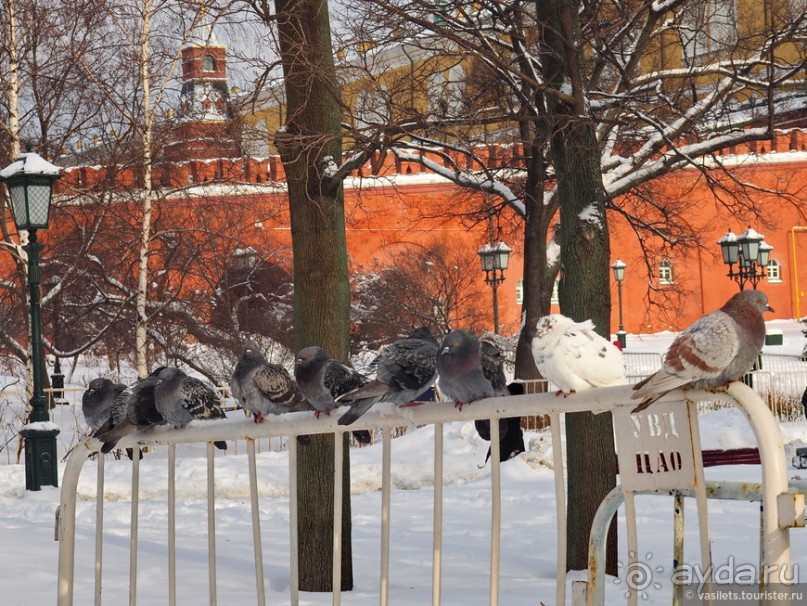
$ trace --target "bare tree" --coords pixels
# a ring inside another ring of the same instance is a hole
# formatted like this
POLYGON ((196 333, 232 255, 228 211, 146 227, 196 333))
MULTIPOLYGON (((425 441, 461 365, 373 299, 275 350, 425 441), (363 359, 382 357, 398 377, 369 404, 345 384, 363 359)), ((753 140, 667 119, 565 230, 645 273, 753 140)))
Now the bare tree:
MULTIPOLYGON (((796 95, 804 64, 805 13, 787 12, 785 2, 765 2, 764 21, 755 20, 756 13, 730 14, 736 3, 675 0, 668 2, 506 2, 484 0, 478 3, 381 0, 367 0, 364 17, 350 16, 348 47, 349 76, 375 96, 376 120, 354 118, 352 138, 365 148, 419 163, 463 186, 495 197, 525 220, 525 325, 521 333, 516 366, 520 377, 535 372, 528 347, 537 317, 547 311, 554 276, 561 271, 561 308, 576 319, 593 318, 602 334, 609 335, 607 208, 622 215, 637 232, 670 247, 686 242, 699 245, 698 236, 682 221, 674 203, 645 195, 648 183, 683 167, 697 167, 716 191, 725 186, 714 177, 711 166, 721 167, 716 153, 739 143, 772 138, 778 115, 776 108, 789 95, 796 95), (409 79, 410 98, 399 93, 406 88, 378 67, 387 61, 401 80, 409 79), (496 154, 476 154, 479 144, 508 144, 496 154), (381 44, 370 53, 362 52, 368 39, 381 44), (559 209, 561 230, 549 237, 559 209), (547 254, 560 243, 560 254, 547 254)), ((585 512, 572 516, 568 567, 585 568, 586 538, 593 504, 614 482, 609 429, 601 423, 589 423, 569 439, 570 449, 582 453, 597 444, 595 458, 606 466, 594 473, 585 461, 571 474, 570 503, 584 503, 585 512), (581 490, 581 476, 606 478, 597 491, 581 490)), ((719 196, 719 201, 740 213, 758 212, 752 198, 756 186, 733 179, 731 195, 719 196)))
POLYGON ((447 334, 453 327, 462 327, 477 334, 481 332, 485 319, 490 315, 485 303, 488 293, 481 290, 478 284, 478 258, 474 252, 455 247, 444 241, 436 241, 425 246, 403 244, 394 247, 387 262, 378 262, 370 269, 354 278, 353 336, 364 348, 377 349, 395 340, 409 335, 416 326, 428 326, 436 335, 447 334))
MULTIPOLYGON (((324 347, 334 358, 347 360, 348 354, 349 290, 342 181, 346 173, 337 170, 342 158, 340 95, 335 73, 328 7, 324 0, 278 0, 273 9, 263 0, 247 1, 266 24, 276 28, 283 71, 286 109, 285 122, 274 138, 286 171, 292 230, 294 261, 294 295, 295 337, 297 349, 314 344, 324 347)), ((346 433, 336 446, 332 435, 315 436, 301 450, 297 473, 300 494, 299 529, 300 588, 311 591, 328 591, 332 589, 331 571, 334 486, 333 475, 334 448, 342 448, 345 453, 342 532, 342 590, 350 590, 353 585, 349 467, 346 433)))

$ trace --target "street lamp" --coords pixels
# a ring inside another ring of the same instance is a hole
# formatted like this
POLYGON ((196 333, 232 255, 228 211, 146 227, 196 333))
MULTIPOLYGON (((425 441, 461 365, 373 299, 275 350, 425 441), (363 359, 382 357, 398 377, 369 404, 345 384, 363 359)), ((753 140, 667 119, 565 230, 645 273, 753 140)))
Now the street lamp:
POLYGON ((47 228, 48 223, 53 183, 61 177, 59 169, 34 152, 22 153, 21 157, 0 172, 0 182, 5 182, 17 232, 28 231, 28 242, 25 246, 28 258, 28 279, 31 320, 31 348, 33 379, 33 394, 30 401, 31 411, 28 422, 19 432, 25 439, 26 490, 40 490, 42 485, 58 486, 58 474, 56 450, 56 437, 60 430, 51 423, 42 382, 45 373, 41 329, 40 304, 40 274, 39 259, 42 245, 37 242, 36 231, 47 228))
POLYGON ((491 285, 493 296, 494 332, 499 333, 498 296, 497 291, 499 283, 504 282, 504 270, 508 267, 509 257, 512 249, 503 242, 493 245, 486 244, 476 252, 480 256, 482 268, 485 273, 485 282, 491 285))
POLYGON ((623 350, 626 346, 626 332, 623 325, 622 285, 624 279, 625 271, 627 264, 619 259, 618 259, 610 266, 613 271, 614 278, 617 283, 618 293, 619 327, 619 329, 616 334, 619 345, 623 350))
POLYGON ((750 282, 755 290, 759 281, 766 276, 765 269, 768 265, 770 258, 770 252, 774 248, 764 241, 764 237, 749 227, 746 231, 738 236, 729 231, 717 241, 721 249, 724 264, 729 266, 728 276, 737 282, 741 291, 744 290, 746 282, 750 282), (735 263, 737 267, 736 272, 734 267, 735 263))

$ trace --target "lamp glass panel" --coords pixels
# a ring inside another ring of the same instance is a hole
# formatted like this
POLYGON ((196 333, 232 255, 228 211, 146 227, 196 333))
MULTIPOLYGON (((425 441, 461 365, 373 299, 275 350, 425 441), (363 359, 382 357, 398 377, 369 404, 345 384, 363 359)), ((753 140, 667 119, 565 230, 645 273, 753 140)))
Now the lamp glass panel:
POLYGON ((743 256, 746 262, 757 261, 759 250, 760 239, 746 237, 741 240, 741 244, 743 256))
POLYGON ((9 194, 11 201, 15 224, 21 230, 27 229, 29 223, 28 212, 28 206, 26 202, 26 188, 22 186, 16 186, 14 187, 8 187, 9 194))
POLYGON ((496 266, 497 269, 507 269, 509 261, 510 251, 499 249, 496 254, 497 261, 496 266))
POLYGON ((759 247, 758 264, 762 267, 767 267, 769 263, 770 253, 773 247, 771 247, 763 242, 763 245, 759 247))
POLYGON ((723 257, 724 264, 732 264, 736 263, 738 258, 739 252, 739 244, 735 241, 728 242, 722 242, 721 245, 723 257))

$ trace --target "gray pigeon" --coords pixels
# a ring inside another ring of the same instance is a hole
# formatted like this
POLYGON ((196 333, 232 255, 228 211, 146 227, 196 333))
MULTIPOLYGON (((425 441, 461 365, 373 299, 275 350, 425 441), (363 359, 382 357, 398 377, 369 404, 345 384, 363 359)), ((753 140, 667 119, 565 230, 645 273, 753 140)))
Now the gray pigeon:
POLYGON ((315 410, 317 418, 322 413, 330 414, 331 410, 335 407, 335 398, 364 384, 364 379, 356 370, 330 358, 325 350, 316 346, 303 348, 298 354, 295 367, 295 378, 303 395, 315 410))
POLYGON ((482 339, 480 342, 480 355, 483 373, 486 378, 490 381, 492 386, 498 395, 509 395, 506 377, 504 370, 504 355, 500 348, 492 342, 482 339))
POLYGON ((107 378, 96 378, 91 381, 82 396, 82 412, 88 426, 93 433, 109 420, 116 399, 127 387, 122 384, 116 384, 107 378))
POLYGON ((154 398, 157 410, 167 422, 177 428, 186 427, 193 419, 218 419, 226 417, 222 407, 221 400, 213 387, 205 382, 189 376, 180 369, 173 367, 166 367, 157 375, 157 382, 154 389, 154 398))
MULTIPOLYGON (((317 417, 323 412, 327 414, 336 406, 335 398, 349 391, 361 386, 366 382, 363 376, 354 369, 336 360, 331 359, 325 350, 316 346, 312 346, 303 349, 298 353, 295 368, 295 378, 303 395, 313 408, 317 417)), ((372 440, 370 433, 365 430, 351 432, 358 442, 365 444, 372 440)))
POLYGON ((109 419, 93 435, 104 443, 101 452, 106 453, 110 452, 121 438, 131 433, 141 430, 149 429, 167 423, 157 409, 154 397, 154 390, 160 373, 165 367, 157 367, 152 373, 145 378, 137 381, 131 388, 124 389, 116 399, 109 419))
POLYGON ((438 344, 427 327, 417 328, 408 338, 393 343, 382 350, 376 361, 377 373, 375 379, 336 398, 336 402, 350 402, 350 409, 339 418, 338 425, 349 425, 358 419, 376 402, 391 402, 398 405, 411 402, 435 383, 437 371, 437 358, 438 344))
POLYGON ((251 339, 244 342, 244 348, 230 380, 230 386, 232 395, 243 409, 252 414, 256 423, 262 422, 264 415, 277 414, 311 409, 288 371, 280 365, 269 363, 251 339))
POLYGON ((495 359, 491 359, 491 351, 487 350, 485 366, 488 366, 488 377, 483 370, 480 341, 465 330, 452 330, 442 341, 437 360, 438 374, 437 385, 444 396, 454 401, 459 408, 465 403, 484 398, 507 394, 505 382, 499 378, 498 364, 495 359), (491 377, 497 385, 491 382, 491 377))
POLYGON ((753 366, 764 344, 766 331, 762 313, 772 310, 765 294, 756 290, 740 291, 729 299, 720 309, 706 314, 677 336, 666 353, 661 370, 637 383, 634 387, 633 399, 643 399, 633 412, 639 412, 668 392, 683 387, 708 389, 724 386, 733 381, 741 379, 753 366))

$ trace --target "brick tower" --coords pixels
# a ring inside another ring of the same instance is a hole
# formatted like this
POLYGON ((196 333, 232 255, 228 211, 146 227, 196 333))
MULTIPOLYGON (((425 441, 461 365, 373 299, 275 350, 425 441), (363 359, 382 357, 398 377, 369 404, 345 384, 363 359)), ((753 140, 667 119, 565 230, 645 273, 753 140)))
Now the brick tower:
POLYGON ((194 31, 181 51, 182 61, 182 84, 179 107, 177 112, 170 142, 165 146, 164 157, 169 161, 204 160, 216 158, 236 158, 241 156, 241 150, 230 104, 226 59, 226 46, 219 44, 216 38, 213 24, 206 19, 194 31))

